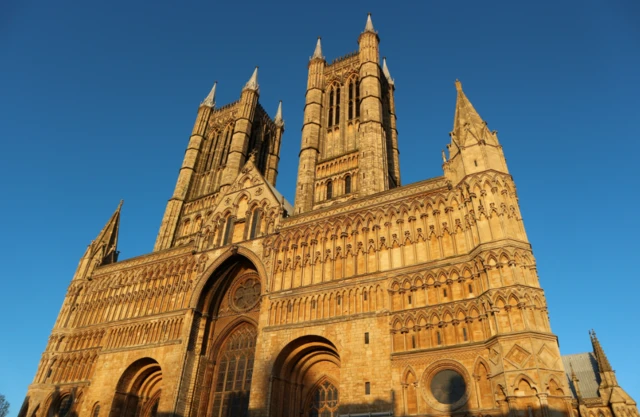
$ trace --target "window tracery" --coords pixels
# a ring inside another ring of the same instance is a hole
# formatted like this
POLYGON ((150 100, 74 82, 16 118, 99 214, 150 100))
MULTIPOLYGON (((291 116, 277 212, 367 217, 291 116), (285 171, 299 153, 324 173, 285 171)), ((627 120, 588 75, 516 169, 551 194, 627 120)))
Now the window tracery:
POLYGON ((318 385, 311 394, 310 400, 307 409, 307 417, 336 417, 339 404, 339 395, 338 390, 332 383, 326 380, 318 385))
POLYGON ((245 323, 239 326, 229 337, 220 351, 218 358, 218 368, 216 374, 216 381, 214 385, 214 392, 212 416, 218 417, 229 416, 246 417, 248 413, 249 396, 252 379, 257 334, 253 326, 245 323))

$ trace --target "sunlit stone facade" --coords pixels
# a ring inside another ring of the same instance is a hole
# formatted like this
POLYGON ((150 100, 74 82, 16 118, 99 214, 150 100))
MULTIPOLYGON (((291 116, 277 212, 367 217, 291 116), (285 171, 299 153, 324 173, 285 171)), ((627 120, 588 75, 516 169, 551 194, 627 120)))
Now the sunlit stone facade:
POLYGON ((489 130, 456 81, 457 102, 448 153, 443 154, 443 176, 407 185, 401 184, 393 82, 385 61, 379 59, 379 39, 370 18, 358 40, 360 50, 328 63, 323 56, 320 39, 310 60, 295 203, 292 207, 275 188, 284 123, 281 105, 273 120, 259 104, 258 70, 254 72, 237 101, 217 108, 214 88, 200 106, 174 192, 167 205, 153 253, 118 261, 116 251, 120 206, 81 259, 22 410, 20 417, 291 416, 431 415, 548 417, 552 416, 637 417, 636 405, 620 387, 594 333, 594 354, 563 360, 549 322, 545 299, 521 216, 516 189, 495 131, 489 130), (591 372, 598 381, 595 389, 590 384, 591 372))

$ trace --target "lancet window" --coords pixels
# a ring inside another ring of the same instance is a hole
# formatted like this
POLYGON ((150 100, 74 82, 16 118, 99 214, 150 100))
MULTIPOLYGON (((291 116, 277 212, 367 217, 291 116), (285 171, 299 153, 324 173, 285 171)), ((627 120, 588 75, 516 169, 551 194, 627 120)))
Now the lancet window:
POLYGON ((252 380, 256 341, 256 332, 254 327, 248 324, 243 324, 232 333, 220 351, 217 362, 218 366, 216 373, 216 379, 214 387, 214 392, 212 416, 216 417, 229 416, 245 417, 248 413, 248 405, 250 389, 252 380))
POLYGON ((329 105, 328 126, 331 127, 335 125, 339 125, 340 119, 340 96, 341 90, 339 86, 335 86, 331 88, 329 95, 329 105))
POLYGON ((255 209, 252 214, 251 219, 249 238, 250 239, 257 237, 260 233, 261 224, 262 220, 262 210, 258 209, 255 209))
POLYGON ((349 89, 348 98, 348 119, 351 120, 355 118, 359 118, 360 114, 360 99, 359 82, 356 78, 349 81, 348 91, 349 89))

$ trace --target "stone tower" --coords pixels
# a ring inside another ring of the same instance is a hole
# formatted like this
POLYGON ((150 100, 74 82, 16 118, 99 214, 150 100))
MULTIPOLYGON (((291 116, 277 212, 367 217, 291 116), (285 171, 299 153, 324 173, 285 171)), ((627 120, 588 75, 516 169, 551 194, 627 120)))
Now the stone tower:
POLYGON ((552 333, 544 294, 537 275, 536 262, 523 225, 514 181, 509 173, 501 146, 456 81, 457 98, 448 154, 443 153, 443 176, 400 186, 393 80, 384 59, 380 65, 377 34, 369 17, 359 40, 359 51, 326 64, 319 39, 309 65, 295 210, 275 188, 284 123, 281 103, 273 119, 260 107, 257 68, 236 102, 216 108, 216 84, 200 106, 172 198, 168 203, 153 253, 119 261, 117 247, 120 205, 80 260, 19 417, 330 417, 345 416, 638 417, 637 405, 620 386, 598 339, 592 334, 593 353, 561 357, 557 337, 552 333))
POLYGON ((177 236, 184 237, 190 236, 200 230, 202 219, 196 218, 194 224, 182 222, 184 214, 198 205, 198 210, 213 208, 218 196, 227 189, 236 178, 250 155, 254 155, 254 163, 259 171, 271 185, 275 186, 277 176, 281 141, 284 130, 284 122, 282 118, 282 103, 280 103, 274 120, 270 119, 266 112, 259 103, 258 67, 256 67, 251 77, 242 90, 239 100, 219 108, 215 108, 215 99, 216 83, 200 106, 172 198, 168 202, 154 249, 156 251, 169 248, 175 244, 177 236), (183 229, 177 229, 180 223, 183 229))
POLYGON ((394 98, 394 85, 385 62, 381 68, 379 56, 379 39, 369 15, 365 28, 358 39, 359 51, 338 58, 328 65, 322 53, 320 38, 309 62, 309 70, 302 135, 302 141, 294 213, 298 214, 337 203, 366 196, 400 186, 399 153, 398 148, 394 98))

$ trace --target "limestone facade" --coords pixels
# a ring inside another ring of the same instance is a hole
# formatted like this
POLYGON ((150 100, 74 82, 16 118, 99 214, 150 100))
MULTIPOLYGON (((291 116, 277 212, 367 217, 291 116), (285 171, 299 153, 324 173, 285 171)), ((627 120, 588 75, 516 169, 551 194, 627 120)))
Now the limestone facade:
MULTIPOLYGON (((356 52, 327 64, 319 40, 310 62, 295 205, 291 206, 275 188, 284 123, 281 106, 272 120, 260 105, 257 68, 236 102, 216 108, 215 87, 201 104, 173 195, 168 203, 153 253, 118 261, 116 248, 121 205, 86 251, 69 288, 20 417, 94 417, 305 416, 374 415, 554 417, 588 415, 585 401, 578 401, 549 322, 544 294, 520 213, 516 189, 495 132, 490 131, 456 81, 457 103, 448 155, 443 155, 443 176, 401 187, 393 82, 386 62, 379 63, 379 39, 369 16, 356 52)), ((618 386, 610 368, 601 365, 607 396, 592 417, 638 417, 636 405, 618 386)))

